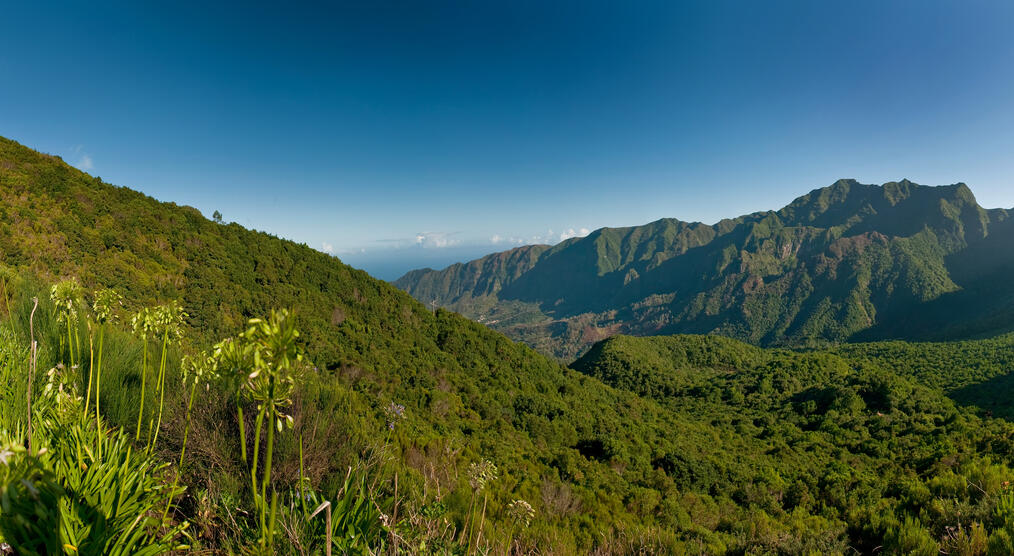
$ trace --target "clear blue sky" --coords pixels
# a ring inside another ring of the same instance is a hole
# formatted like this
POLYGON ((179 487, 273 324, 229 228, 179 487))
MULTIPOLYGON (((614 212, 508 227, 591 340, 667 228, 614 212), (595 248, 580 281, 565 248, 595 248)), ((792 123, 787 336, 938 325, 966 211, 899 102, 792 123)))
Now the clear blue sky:
POLYGON ((51 153, 109 181, 174 201, 322 249, 387 279, 420 264, 436 266, 507 247, 513 242, 552 241, 584 229, 638 224, 665 217, 709 222, 757 210, 778 208, 800 194, 847 176, 870 184, 905 178, 930 185, 966 181, 986 207, 1014 205, 1014 2, 812 2, 650 2, 513 0, 502 2, 215 3, 71 2, 43 8, 30 1, 9 3, 0 17, 0 134, 51 153))

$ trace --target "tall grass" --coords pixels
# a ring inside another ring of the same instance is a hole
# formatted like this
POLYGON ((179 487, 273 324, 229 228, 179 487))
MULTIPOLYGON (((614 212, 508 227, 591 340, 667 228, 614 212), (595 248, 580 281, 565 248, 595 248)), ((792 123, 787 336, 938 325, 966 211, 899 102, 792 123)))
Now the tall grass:
POLYGON ((131 332, 117 323, 121 298, 109 289, 95 292, 87 306, 76 287, 46 288, 51 295, 32 301, 32 292, 43 288, 28 279, 0 281, 3 308, 10 304, 10 319, 0 323, 0 397, 0 429, 0 535, 22 554, 156 554, 198 546, 210 535, 222 536, 209 545, 229 552, 374 554, 387 550, 392 521, 382 510, 391 503, 375 488, 383 467, 361 459, 362 454, 333 449, 349 441, 335 438, 333 415, 351 414, 351 392, 334 384, 312 380, 296 388, 306 370, 295 319, 288 311, 274 311, 265 319, 252 319, 244 330, 202 355, 183 345, 183 305, 171 304, 136 312, 131 332), (303 437, 284 433, 295 426, 303 402, 317 410, 299 415, 312 456, 304 462, 303 437), (32 453, 23 447, 30 419, 33 423, 32 453), (238 466, 248 478, 238 483, 229 478, 238 466), (28 365, 33 359, 49 373, 32 372, 28 365), (291 463, 298 449, 298 486, 291 463), (30 409, 28 391, 36 393, 30 409), (81 345, 93 346, 86 355, 81 345))
MULTIPOLYGON (((124 434, 119 432, 105 437, 83 409, 76 370, 60 364, 51 368, 44 387, 24 406, 14 403, 0 411, 0 534, 22 554, 158 554, 186 547, 178 541, 187 524, 171 524, 157 520, 152 512, 167 503, 175 493, 163 479, 165 465, 135 452, 124 434), (28 450, 20 442, 25 420, 34 421, 32 440, 28 450)), ((26 349, 8 323, 0 324, 0 378, 5 399, 14 400, 20 391, 27 391, 38 377, 31 372, 25 374, 26 349)), ((30 319, 30 336, 34 331, 34 319, 30 319)))
POLYGON ((9 369, 0 381, 0 423, 12 430, 27 430, 32 381, 32 370, 30 364, 30 351, 19 339, 12 329, 8 326, 0 326, 0 369, 9 369))

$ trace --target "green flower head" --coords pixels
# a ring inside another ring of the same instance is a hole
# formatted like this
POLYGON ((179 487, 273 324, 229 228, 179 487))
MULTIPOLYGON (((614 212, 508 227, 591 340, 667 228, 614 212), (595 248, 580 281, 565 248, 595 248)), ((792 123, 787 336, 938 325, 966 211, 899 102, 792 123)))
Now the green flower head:
POLYGON ((470 486, 477 492, 481 492, 485 487, 487 483, 496 480, 498 476, 498 468, 489 460, 483 460, 476 463, 472 463, 469 467, 468 473, 470 486))
POLYGON ((159 336, 166 335, 170 341, 177 341, 182 338, 184 320, 189 316, 183 310, 177 301, 155 307, 152 313, 153 326, 155 333, 159 336))
POLYGON ((58 322, 63 323, 76 321, 78 313, 78 307, 81 302, 83 290, 76 278, 71 278, 60 282, 52 286, 50 298, 54 305, 58 322))
POLYGON ((101 324, 110 323, 115 321, 117 315, 116 310, 123 305, 123 297, 119 293, 112 289, 103 289, 96 292, 94 296, 93 308, 97 322, 101 324))
POLYGON ((202 353, 194 357, 184 356, 181 366, 183 375, 183 380, 184 386, 196 385, 218 379, 218 363, 216 358, 212 354, 206 353, 202 353))
POLYGON ((534 510, 530 504, 524 500, 518 499, 513 501, 508 505, 507 512, 515 524, 520 525, 524 527, 528 527, 535 514, 534 510))
POLYGON ((131 319, 131 325, 134 333, 142 338, 146 338, 154 332, 154 322, 152 309, 145 307, 138 311, 131 319))

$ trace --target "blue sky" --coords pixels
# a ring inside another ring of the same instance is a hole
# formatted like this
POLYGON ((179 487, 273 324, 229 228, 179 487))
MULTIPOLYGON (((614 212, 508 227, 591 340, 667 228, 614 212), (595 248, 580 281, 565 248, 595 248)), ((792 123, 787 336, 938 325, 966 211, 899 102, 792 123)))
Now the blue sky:
POLYGON ((64 159, 105 180, 172 201, 310 245, 390 280, 416 265, 437 267, 520 243, 549 242, 603 226, 635 225, 665 217, 707 221, 783 206, 796 196, 846 176, 871 184, 904 178, 927 184, 968 183, 984 206, 1014 207, 1014 2, 755 2, 555 2, 198 3, 61 3, 44 7, 21 1, 5 7, 0 24, 0 134, 64 159))

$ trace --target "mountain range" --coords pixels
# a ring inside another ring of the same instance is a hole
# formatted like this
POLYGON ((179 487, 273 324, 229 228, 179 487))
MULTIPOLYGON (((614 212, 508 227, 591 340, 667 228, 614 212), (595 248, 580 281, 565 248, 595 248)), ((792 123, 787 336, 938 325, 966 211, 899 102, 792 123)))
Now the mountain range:
POLYGON ((449 308, 558 358, 571 360, 599 340, 616 334, 651 335, 682 333, 715 333, 766 346, 810 346, 847 341, 894 338, 929 339, 984 336, 1009 330, 1014 326, 1014 287, 1007 278, 1014 269, 1014 221, 1009 210, 982 208, 966 184, 930 187, 904 180, 871 186, 844 179, 800 197, 780 210, 753 213, 713 224, 664 219, 641 226, 603 229, 553 245, 524 246, 439 270, 425 269, 410 272, 393 283, 424 303, 449 308))

